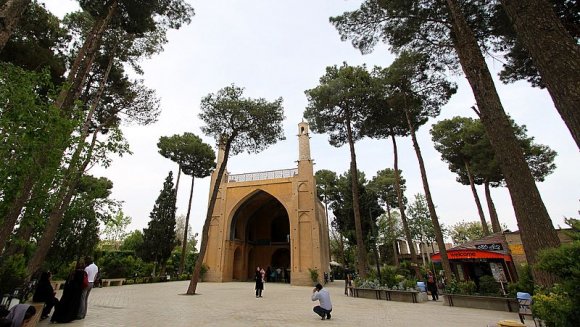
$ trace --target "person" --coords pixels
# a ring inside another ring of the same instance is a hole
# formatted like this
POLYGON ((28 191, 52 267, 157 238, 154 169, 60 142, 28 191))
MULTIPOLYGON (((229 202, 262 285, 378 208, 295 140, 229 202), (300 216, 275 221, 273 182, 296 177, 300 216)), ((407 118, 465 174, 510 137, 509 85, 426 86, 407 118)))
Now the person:
POLYGON ((32 318, 36 313, 36 308, 28 304, 18 304, 10 309, 9 313, 6 317, 6 319, 11 321, 11 327, 20 327, 26 322, 32 318))
POLYGON ((327 272, 324 272, 324 284, 326 285, 328 283, 328 279, 329 277, 327 272))
POLYGON ((44 308, 41 314, 41 320, 46 319, 49 315, 53 307, 58 304, 59 300, 55 297, 56 293, 52 287, 51 278, 51 272, 45 270, 41 275, 36 289, 33 296, 33 302, 45 302, 44 308))
POLYGON ((350 294, 352 283, 352 279, 350 274, 346 274, 345 285, 345 295, 349 296, 350 294))
POLYGON ((262 297, 262 293, 264 286, 263 279, 260 267, 259 266, 256 268, 255 277, 255 284, 256 298, 260 298, 262 297))
POLYGON ((431 294, 432 295, 432 299, 433 301, 437 301, 438 299, 438 293, 437 284, 434 275, 432 271, 428 271, 427 280, 427 288, 431 294))
POLYGON ((319 305, 314 307, 313 311, 320 316, 323 320, 332 318, 331 317, 332 306, 331 302, 330 295, 326 289, 323 289, 323 286, 319 282, 313 290, 312 301, 319 301, 319 305))
POLYGON ((270 267, 271 266, 268 266, 266 272, 266 280, 267 282, 271 282, 272 281, 271 276, 272 271, 270 267))
POLYGON ((82 263, 79 263, 74 271, 70 274, 65 283, 62 296, 51 318, 51 322, 62 323, 67 323, 75 320, 78 316, 82 293, 83 289, 88 286, 88 278, 86 272, 84 271, 82 263))
POLYGON ((88 301, 89 295, 93 287, 99 270, 97 265, 93 261, 91 257, 87 257, 86 261, 91 263, 84 269, 87 275, 88 282, 88 286, 83 289, 81 296, 81 301, 78 315, 78 319, 84 319, 86 315, 88 306, 88 301))

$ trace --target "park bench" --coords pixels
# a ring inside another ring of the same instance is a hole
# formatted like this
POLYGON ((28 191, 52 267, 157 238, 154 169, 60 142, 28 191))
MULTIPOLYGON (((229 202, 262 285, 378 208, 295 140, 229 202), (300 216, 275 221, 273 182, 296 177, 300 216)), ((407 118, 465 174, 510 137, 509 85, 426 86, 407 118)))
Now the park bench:
POLYGON ((102 279, 101 282, 102 287, 113 286, 122 286, 126 279, 124 278, 119 278, 115 279, 102 279))
POLYGON ((30 320, 24 322, 21 327, 35 327, 39 323, 43 309, 44 309, 44 303, 42 302, 28 302, 25 304, 28 304, 35 307, 36 311, 35 315, 29 319, 30 320))

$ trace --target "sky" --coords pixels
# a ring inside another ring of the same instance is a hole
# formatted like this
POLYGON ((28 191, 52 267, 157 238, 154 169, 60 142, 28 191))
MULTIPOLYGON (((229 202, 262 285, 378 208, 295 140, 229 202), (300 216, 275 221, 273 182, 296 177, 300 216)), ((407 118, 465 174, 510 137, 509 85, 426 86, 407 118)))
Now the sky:
MULTIPOLYGON (((123 202, 123 212, 133 219, 128 230, 147 228, 149 216, 169 171, 176 173, 176 164, 158 154, 157 143, 160 137, 193 132, 213 147, 216 141, 202 134, 200 127, 204 124, 198 119, 201 98, 231 84, 245 88, 245 97, 274 100, 282 96, 285 114, 284 129, 286 140, 278 142, 259 154, 242 154, 230 158, 227 169, 232 174, 294 168, 298 157, 297 124, 301 121, 307 102, 304 91, 316 87, 327 66, 347 64, 387 67, 395 59, 386 45, 378 45, 372 54, 363 55, 348 42, 342 42, 337 31, 328 21, 329 17, 357 9, 363 1, 357 0, 306 0, 284 1, 258 0, 237 1, 233 0, 189 1, 196 13, 190 25, 169 33, 164 52, 142 62, 144 75, 135 77, 144 79, 145 85, 155 90, 161 101, 162 112, 157 123, 147 126, 122 126, 123 131, 134 155, 115 157, 111 166, 106 169, 96 167, 88 173, 109 178, 114 184, 112 197, 123 202)), ((555 109, 547 91, 534 88, 525 82, 504 85, 497 78, 502 62, 490 59, 488 65, 496 79, 496 87, 506 111, 518 124, 527 126, 529 136, 557 151, 555 172, 537 185, 555 227, 565 227, 564 217, 578 217, 580 206, 580 154, 568 130, 555 109)), ((458 92, 441 111, 441 115, 418 130, 418 141, 421 147, 432 195, 440 222, 449 226, 462 221, 480 221, 470 188, 458 183, 434 147, 429 134, 430 126, 440 120, 457 116, 476 117, 470 108, 476 102, 464 76, 453 75, 449 78, 458 84, 458 92)), ((390 140, 375 140, 365 139, 356 143, 357 166, 370 180, 379 170, 393 167, 392 144, 390 140)), ((349 152, 347 146, 336 148, 328 144, 328 135, 311 133, 311 155, 315 163, 315 170, 326 169, 342 174, 349 169, 349 152)), ((398 139, 399 165, 407 184, 406 196, 411 200, 415 194, 424 192, 416 156, 410 138, 398 139)), ((201 234, 209 193, 209 178, 196 179, 190 222, 193 232, 201 234)), ((493 188, 492 193, 501 223, 516 231, 517 224, 507 188, 493 188)), ((77 2, 70 0, 45 0, 46 7, 59 17, 78 9, 77 2)), ((186 215, 190 180, 185 176, 180 183, 177 201, 177 215, 186 215)), ((488 220, 483 187, 477 188, 488 220)))

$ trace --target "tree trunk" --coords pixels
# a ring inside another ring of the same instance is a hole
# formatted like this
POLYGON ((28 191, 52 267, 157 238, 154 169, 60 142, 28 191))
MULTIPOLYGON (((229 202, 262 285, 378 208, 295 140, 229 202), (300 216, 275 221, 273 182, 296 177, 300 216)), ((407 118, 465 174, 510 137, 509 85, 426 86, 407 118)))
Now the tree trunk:
POLYGON ((346 128, 347 126, 347 135, 350 152, 350 162, 351 184, 353 200, 353 206, 355 227, 357 248, 357 263, 359 276, 363 279, 367 277, 367 255, 363 235, 361 217, 360 211, 358 181, 358 173, 356 160, 356 156, 350 121, 347 121, 346 128))
POLYGON ((493 232, 496 233, 501 232, 502 230, 499 220, 497 212, 493 201, 491 195, 489 182, 486 180, 484 184, 486 199, 490 216, 492 227, 493 232))
MULTIPOLYGON (((528 263, 532 265, 536 264, 538 251, 547 248, 559 246, 560 242, 533 178, 528 165, 524 158, 522 149, 514 135, 513 129, 504 110, 494 85, 493 80, 474 35, 462 14, 456 0, 446 0, 451 13, 454 45, 464 72, 472 88, 486 133, 490 140, 509 189, 516 217, 521 234, 522 242, 528 263)), ((542 286, 552 286, 556 277, 534 270, 535 281, 542 286)))
POLYGON ((391 135, 393 144, 394 162, 395 184, 395 190, 396 188, 398 202, 403 228, 411 258, 411 261, 415 269, 415 272, 418 278, 420 277, 418 271, 418 264, 417 257, 409 227, 405 211, 405 208, 403 200, 403 196, 400 184, 400 176, 398 166, 398 153, 396 141, 395 136, 391 135))
POLYGON ((38 243, 35 251, 27 266, 27 273, 28 279, 36 272, 46 257, 57 232, 65 212, 68 208, 79 180, 90 162, 100 128, 93 130, 93 136, 85 160, 78 166, 83 146, 79 144, 78 148, 73 155, 61 186, 56 196, 55 205, 50 212, 45 229, 38 243))
POLYGON ((16 197, 9 208, 7 213, 2 222, 2 226, 0 229, 0 253, 1 253, 9 239, 11 234, 22 211, 22 209, 30 197, 30 195, 35 183, 35 180, 33 176, 28 176, 25 180, 23 185, 20 191, 16 196, 16 197))
POLYGON ((195 294, 200 275, 203 260, 207 249, 209 229, 219 189, 223 175, 227 165, 231 144, 234 139, 237 135, 233 133, 226 142, 224 150, 223 160, 220 165, 218 171, 213 189, 211 195, 202 232, 202 237, 200 246, 200 250, 194 269, 187 292, 185 294, 191 295, 195 294))
POLYGON ((568 33, 555 13, 550 1, 542 0, 528 0, 524 1, 508 0, 502 0, 503 7, 510 18, 518 37, 530 54, 533 62, 537 68, 545 85, 551 96, 557 110, 567 126, 577 145, 580 149, 580 47, 575 39, 568 33))
POLYGON ((0 54, 11 35, 14 29, 17 25, 20 18, 24 12, 31 2, 31 0, 7 0, 0 8, 0 54))
POLYGON ((464 160, 464 162, 469 181, 472 193, 475 201, 482 226, 482 228, 484 236, 489 235, 490 233, 485 217, 481 203, 475 185, 473 176, 471 172, 469 164, 467 160, 464 160))
POLYGON ((180 259, 179 274, 182 274, 184 269, 186 250, 188 239, 187 240, 189 223, 191 209, 194 184, 195 177, 192 175, 191 189, 190 192, 188 206, 188 210, 186 216, 185 223, 185 227, 182 245, 181 257, 180 259))
MULTIPOLYGON (((442 265, 446 279, 451 280, 453 276, 448 258, 441 228, 436 212, 434 203, 432 199, 426 171, 420 148, 416 136, 415 129, 411 121, 410 115, 407 107, 405 104, 405 113, 410 132, 411 137, 418 161, 421 174, 421 178, 430 215, 434 230, 436 241, 438 245, 441 258, 442 265)), ((419 276, 420 279, 423 276, 419 276)))
MULTIPOLYGON (((397 237, 395 234, 395 239, 393 242, 393 247, 394 261, 394 265, 398 267, 399 266, 398 249, 397 241, 397 237)), ((392 220, 390 209, 391 211, 390 206, 388 202, 386 204, 387 210, 387 214, 389 222, 393 221, 392 220)))
POLYGON ((118 7, 118 2, 114 0, 110 6, 107 15, 103 18, 99 19, 93 24, 92 28, 75 59, 67 76, 65 83, 66 87, 63 88, 55 102, 55 106, 63 111, 63 114, 68 114, 73 103, 79 97, 84 83, 89 73, 103 35, 107 27, 118 7))

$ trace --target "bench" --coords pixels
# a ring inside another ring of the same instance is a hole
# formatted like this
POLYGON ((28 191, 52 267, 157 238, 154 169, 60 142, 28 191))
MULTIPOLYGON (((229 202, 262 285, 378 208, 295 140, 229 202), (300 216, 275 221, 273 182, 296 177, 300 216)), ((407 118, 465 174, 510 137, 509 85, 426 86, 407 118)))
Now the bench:
POLYGON ((64 286, 65 282, 64 280, 56 280, 50 281, 54 291, 58 291, 59 290, 64 286))
POLYGON ((42 302, 29 302, 25 304, 28 304, 35 307, 36 311, 35 315, 28 320, 23 322, 22 327, 35 327, 39 323, 43 309, 44 309, 44 303, 42 302))
POLYGON ((521 323, 524 324, 525 317, 527 316, 531 317, 532 321, 533 321, 535 326, 537 326, 537 322, 535 318, 531 309, 532 300, 530 299, 518 299, 518 303, 519 307, 518 313, 521 323))
POLYGON ((101 285, 102 287, 113 286, 122 286, 124 283, 126 279, 124 278, 119 278, 115 279, 102 279, 101 281, 101 285))

